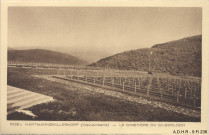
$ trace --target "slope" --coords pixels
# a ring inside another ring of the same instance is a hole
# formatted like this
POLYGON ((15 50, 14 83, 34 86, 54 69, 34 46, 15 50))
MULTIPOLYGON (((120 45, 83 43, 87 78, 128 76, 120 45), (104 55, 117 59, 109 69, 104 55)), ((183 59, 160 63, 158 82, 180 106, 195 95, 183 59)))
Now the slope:
POLYGON ((54 51, 38 49, 32 49, 30 50, 8 50, 8 61, 28 62, 44 63, 59 64, 77 65, 86 65, 87 63, 87 62, 71 55, 54 51))
POLYGON ((102 59, 97 62, 90 65, 91 66, 101 67, 105 68, 105 67, 117 69, 128 70, 135 70, 148 71, 149 67, 149 56, 150 58, 150 69, 152 72, 163 73, 168 73, 174 75, 183 75, 196 76, 200 77, 201 75, 201 47, 202 37, 203 36, 199 35, 198 36, 194 36, 185 38, 178 40, 165 43, 161 44, 157 44, 150 48, 140 49, 128 51, 111 56, 102 59), (152 56, 151 54, 152 51, 152 56))

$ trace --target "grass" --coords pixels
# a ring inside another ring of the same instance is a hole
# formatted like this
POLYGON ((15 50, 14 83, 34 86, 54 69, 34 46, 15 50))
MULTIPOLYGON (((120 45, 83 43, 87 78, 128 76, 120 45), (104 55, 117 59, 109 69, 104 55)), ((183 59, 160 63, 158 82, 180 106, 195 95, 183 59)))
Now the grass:
POLYGON ((188 121, 199 122, 200 118, 191 117, 181 114, 144 104, 140 104, 117 98, 100 93, 86 91, 85 88, 76 87, 75 85, 65 85, 65 84, 34 77, 33 75, 40 74, 48 74, 53 73, 52 70, 38 69, 8 68, 8 85, 29 90, 35 92, 41 93, 50 96, 54 97, 57 101, 44 104, 37 105, 29 108, 34 114, 39 116, 34 118, 23 116, 23 114, 15 113, 8 115, 8 120, 12 120, 16 119, 21 120, 48 120, 71 121, 177 121, 188 121))

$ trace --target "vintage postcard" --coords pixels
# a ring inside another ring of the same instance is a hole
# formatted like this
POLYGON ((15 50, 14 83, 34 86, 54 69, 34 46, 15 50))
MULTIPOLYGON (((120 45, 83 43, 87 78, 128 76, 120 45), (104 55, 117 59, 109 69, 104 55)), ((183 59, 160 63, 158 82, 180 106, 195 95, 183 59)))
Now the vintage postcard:
POLYGON ((1 69, 0 73, 1 77, 0 93, 1 97, 0 134, 7 134, 161 134, 165 135, 174 134, 208 135, 208 103, 209 49, 209 1, 203 1, 77 1, 25 1, 15 0, 3 1, 1 3, 1 69))

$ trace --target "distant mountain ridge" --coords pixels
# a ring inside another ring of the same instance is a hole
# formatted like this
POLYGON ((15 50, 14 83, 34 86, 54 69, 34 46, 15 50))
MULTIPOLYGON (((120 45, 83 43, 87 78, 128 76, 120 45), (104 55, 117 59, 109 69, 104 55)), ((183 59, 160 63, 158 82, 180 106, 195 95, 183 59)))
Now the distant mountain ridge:
POLYGON ((163 73, 168 73, 174 75, 182 75, 195 76, 200 77, 201 75, 202 62, 201 57, 202 35, 197 35, 199 36, 194 36, 181 39, 161 44, 157 44, 153 46, 150 48, 140 49, 128 51, 104 58, 90 65, 90 66, 99 67, 105 67, 117 69, 131 70, 135 70, 148 71, 149 65, 149 55, 150 57, 150 68, 152 72, 163 73), (152 55, 149 54, 152 52, 152 55))
POLYGON ((73 56, 69 54, 53 51, 41 49, 36 49, 24 50, 20 50, 8 49, 8 61, 12 61, 27 62, 45 63, 56 64, 76 65, 86 65, 89 64, 85 61, 73 56))

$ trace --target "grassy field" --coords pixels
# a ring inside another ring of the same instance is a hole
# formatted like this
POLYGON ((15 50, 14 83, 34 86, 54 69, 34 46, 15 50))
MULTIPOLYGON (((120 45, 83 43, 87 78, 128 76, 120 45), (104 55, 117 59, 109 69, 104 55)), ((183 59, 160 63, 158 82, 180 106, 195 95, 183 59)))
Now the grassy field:
POLYGON ((57 71, 52 69, 42 69, 20 68, 8 68, 8 85, 47 95, 53 97, 56 101, 45 104, 37 105, 29 108, 37 117, 33 118, 20 113, 16 113, 8 115, 8 119, 11 120, 17 119, 20 120, 48 120, 71 121, 177 121, 188 121, 199 122, 201 117, 193 117, 160 108, 152 106, 148 104, 141 104, 118 98, 91 90, 93 91, 89 91, 86 89, 94 89, 94 87, 84 85, 72 82, 68 82, 68 85, 60 82, 56 82, 40 78, 35 77, 34 75, 48 75, 57 74, 57 71))

